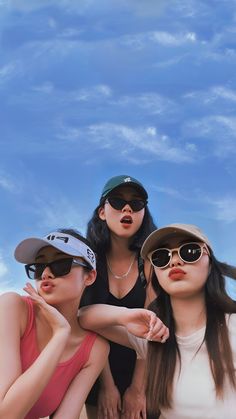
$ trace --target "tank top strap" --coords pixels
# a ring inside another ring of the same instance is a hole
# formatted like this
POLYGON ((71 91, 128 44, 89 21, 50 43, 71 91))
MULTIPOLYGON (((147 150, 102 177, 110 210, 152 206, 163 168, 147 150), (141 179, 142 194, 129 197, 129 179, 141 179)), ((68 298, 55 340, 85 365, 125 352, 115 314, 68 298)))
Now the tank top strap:
POLYGON ((145 277, 144 270, 144 261, 139 253, 138 258, 138 265, 139 275, 143 288, 146 288, 147 284, 147 281, 145 277))
POLYGON ((34 311, 33 302, 30 297, 22 296, 22 299, 26 302, 28 309, 28 316, 26 328, 22 337, 23 338, 24 338, 29 335, 29 334, 34 326, 35 320, 35 315, 34 311))
POLYGON ((76 355, 80 360, 81 366, 82 366, 88 361, 92 348, 97 337, 97 334, 93 332, 89 332, 85 337, 80 346, 78 351, 76 355))

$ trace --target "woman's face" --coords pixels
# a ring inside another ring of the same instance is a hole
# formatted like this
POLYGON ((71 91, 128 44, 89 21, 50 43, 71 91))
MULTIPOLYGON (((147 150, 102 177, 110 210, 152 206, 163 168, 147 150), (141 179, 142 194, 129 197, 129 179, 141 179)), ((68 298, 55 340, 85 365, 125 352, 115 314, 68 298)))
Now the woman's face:
POLYGON ((115 209, 109 202, 109 198, 119 198, 123 199, 127 201, 136 200, 143 200, 141 195, 135 188, 128 186, 121 186, 114 191, 108 196, 108 200, 105 201, 104 206, 99 208, 99 215, 100 219, 106 221, 107 225, 111 232, 119 237, 123 237, 130 238, 138 231, 142 224, 145 212, 145 207, 138 211, 134 211, 128 203, 124 204, 123 208, 119 210, 115 209))
MULTIPOLYGON (((48 303, 53 304, 76 299, 81 296, 86 285, 89 285, 89 280, 92 273, 84 269, 83 267, 73 263, 70 270, 66 275, 54 275, 49 265, 45 267, 39 280, 36 280, 36 285, 38 292, 48 303)), ((72 257, 50 246, 47 246, 40 249, 36 256, 35 263, 42 263, 44 264, 70 258, 72 257)), ((72 258, 83 263, 83 259, 78 257, 72 258)))
MULTIPOLYGON (((202 256, 198 261, 191 263, 184 262, 179 256, 176 250, 173 252, 168 266, 164 268, 160 268, 154 267, 155 272, 160 286, 172 297, 187 298, 203 292, 206 281, 209 274, 210 265, 209 258, 209 253, 208 249, 204 247, 202 256)), ((170 249, 175 249, 185 243, 192 242, 193 240, 180 235, 178 238, 170 238, 157 247, 162 247, 170 249)), ((204 243, 197 242, 201 245, 204 243)))

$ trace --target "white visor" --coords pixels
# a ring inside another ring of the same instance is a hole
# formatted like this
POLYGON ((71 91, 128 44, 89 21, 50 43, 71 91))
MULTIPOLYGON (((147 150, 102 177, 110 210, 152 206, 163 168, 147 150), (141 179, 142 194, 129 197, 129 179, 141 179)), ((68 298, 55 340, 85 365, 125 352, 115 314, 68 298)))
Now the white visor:
POLYGON ((19 243, 15 250, 14 255, 17 261, 26 264, 34 263, 37 254, 40 249, 46 246, 51 246, 70 256, 81 257, 85 260, 92 269, 96 269, 96 258, 94 253, 90 247, 80 240, 71 235, 59 232, 53 232, 46 236, 41 239, 37 238, 29 238, 24 240, 19 243))

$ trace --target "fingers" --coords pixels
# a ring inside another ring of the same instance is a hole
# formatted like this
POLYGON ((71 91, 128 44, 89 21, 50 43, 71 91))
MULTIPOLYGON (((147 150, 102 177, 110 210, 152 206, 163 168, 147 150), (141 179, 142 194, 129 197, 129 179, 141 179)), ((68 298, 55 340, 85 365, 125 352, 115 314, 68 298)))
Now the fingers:
POLYGON ((153 313, 153 314, 151 317, 149 327, 149 331, 147 335, 146 339, 150 341, 155 341, 163 343, 168 339, 169 335, 169 330, 159 318, 153 313))
POLYGON ((32 284, 27 282, 25 286, 24 288, 23 286, 23 290, 30 295, 30 296, 34 301, 39 302, 44 301, 40 295, 39 295, 35 289, 32 285, 30 285, 32 284))

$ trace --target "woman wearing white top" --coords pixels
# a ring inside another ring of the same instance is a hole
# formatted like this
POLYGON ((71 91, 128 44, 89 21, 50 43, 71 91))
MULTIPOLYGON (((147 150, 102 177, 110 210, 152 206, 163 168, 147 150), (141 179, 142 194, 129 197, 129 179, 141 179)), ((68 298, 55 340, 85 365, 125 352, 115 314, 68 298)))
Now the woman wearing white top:
POLYGON ((81 324, 84 328, 95 329, 109 339, 135 348, 139 356, 147 358, 147 411, 162 419, 236 419, 236 303, 226 293, 224 275, 236 279, 236 268, 216 260, 210 242, 197 226, 182 224, 173 224, 152 232, 144 243, 141 253, 142 257, 150 260, 153 267, 152 284, 157 296, 149 308, 155 313, 142 309, 128 309, 102 305, 85 308, 82 313, 81 324), (116 326, 125 326, 126 330, 116 326))

